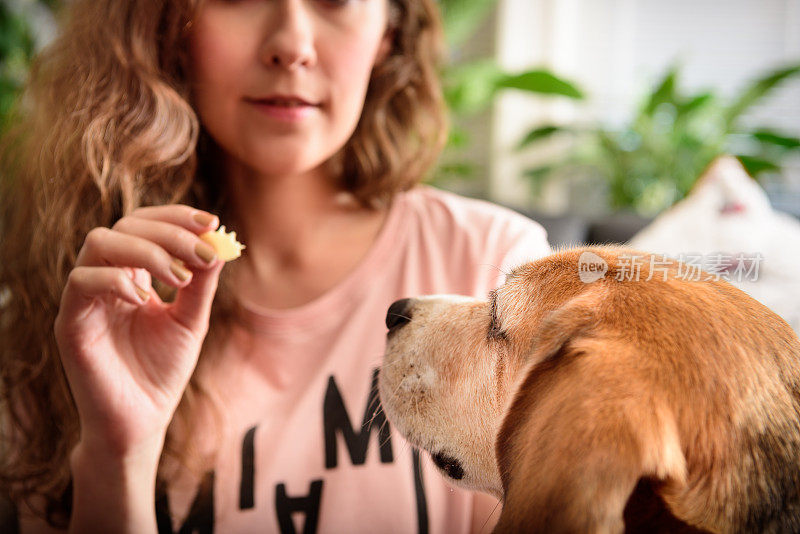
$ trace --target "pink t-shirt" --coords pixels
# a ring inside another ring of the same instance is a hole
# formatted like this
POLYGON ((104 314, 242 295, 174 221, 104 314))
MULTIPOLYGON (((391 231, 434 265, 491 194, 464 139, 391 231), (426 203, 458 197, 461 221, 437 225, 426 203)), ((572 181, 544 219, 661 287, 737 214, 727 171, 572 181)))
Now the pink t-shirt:
MULTIPOLYGON (((215 471, 206 478, 208 492, 182 491, 179 485, 171 490, 167 504, 176 516, 171 531, 236 533, 295 532, 344 533, 451 533, 470 532, 473 495, 450 487, 432 465, 427 453, 416 453, 384 419, 381 411, 377 416, 376 371, 382 361, 386 331, 384 320, 389 305, 399 298, 438 293, 471 295, 482 298, 501 282, 509 268, 550 253, 542 226, 509 210, 481 201, 468 199, 424 185, 397 196, 376 241, 359 265, 338 285, 311 303, 289 310, 248 309, 247 323, 236 330, 222 362, 230 359, 244 364, 220 367, 219 382, 231 393, 222 399, 227 425, 215 471)), ((164 515, 160 515, 160 532, 170 532, 164 515)))

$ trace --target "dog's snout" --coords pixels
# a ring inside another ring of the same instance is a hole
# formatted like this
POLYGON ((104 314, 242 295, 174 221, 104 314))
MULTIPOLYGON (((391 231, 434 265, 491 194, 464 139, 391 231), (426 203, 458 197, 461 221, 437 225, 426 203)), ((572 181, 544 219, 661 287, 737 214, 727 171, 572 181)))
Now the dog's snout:
POLYGON ((386 319, 386 327, 390 330, 404 325, 411 321, 410 306, 411 299, 405 298, 396 301, 388 308, 386 319))

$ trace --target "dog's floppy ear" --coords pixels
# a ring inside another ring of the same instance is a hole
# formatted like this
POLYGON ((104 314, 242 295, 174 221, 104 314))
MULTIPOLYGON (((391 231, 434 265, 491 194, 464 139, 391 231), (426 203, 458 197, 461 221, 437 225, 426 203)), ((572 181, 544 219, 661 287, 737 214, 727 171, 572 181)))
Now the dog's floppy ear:
POLYGON ((572 301, 542 322, 525 376, 507 413, 498 437, 497 454, 505 495, 503 511, 495 532, 623 532, 623 511, 640 478, 650 478, 670 484, 683 484, 686 467, 673 414, 643 380, 637 380, 637 350, 620 336, 606 329, 589 302, 572 301))

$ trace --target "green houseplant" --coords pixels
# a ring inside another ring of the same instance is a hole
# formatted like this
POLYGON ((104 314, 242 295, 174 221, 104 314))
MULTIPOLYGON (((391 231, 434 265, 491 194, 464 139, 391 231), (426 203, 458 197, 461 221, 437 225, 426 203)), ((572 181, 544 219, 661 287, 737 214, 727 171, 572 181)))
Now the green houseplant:
POLYGON ((29 65, 33 57, 34 51, 34 38, 28 22, 22 14, 15 11, 6 3, 0 3, 0 133, 7 127, 12 107, 18 96, 27 75, 29 65))
POLYGON ((705 167, 718 156, 726 153, 735 155, 754 178, 758 179, 766 173, 780 171, 785 157, 800 149, 800 139, 766 128, 746 128, 741 121, 743 114, 766 97, 782 83, 800 73, 800 63, 777 69, 756 78, 728 102, 711 90, 690 95, 679 88, 680 66, 673 65, 639 106, 631 121, 623 127, 543 125, 532 129, 519 144, 519 150, 528 150, 555 136, 571 135, 574 139, 573 149, 561 160, 526 170, 525 175, 531 179, 536 191, 547 180, 568 176, 590 176, 600 180, 607 186, 609 207, 614 210, 632 210, 644 215, 653 215, 685 197, 705 167))
MULTIPOLYGON (((577 100, 584 98, 583 93, 572 83, 545 69, 532 69, 520 72, 506 72, 493 59, 484 57, 467 61, 455 61, 447 65, 441 73, 444 87, 445 98, 450 114, 452 127, 444 154, 433 178, 434 183, 449 178, 472 179, 475 175, 476 167, 464 160, 458 152, 469 148, 471 142, 469 134, 463 126, 464 120, 488 109, 501 91, 516 90, 539 96, 552 97, 564 97, 577 100)), ((450 50, 457 52, 487 18, 498 0, 439 0, 447 43, 450 50)))
POLYGON ((42 44, 38 39, 31 20, 36 14, 52 20, 63 0, 25 0, 16 2, 0 1, 0 134, 8 126, 13 107, 27 78, 30 66, 38 47, 42 44))

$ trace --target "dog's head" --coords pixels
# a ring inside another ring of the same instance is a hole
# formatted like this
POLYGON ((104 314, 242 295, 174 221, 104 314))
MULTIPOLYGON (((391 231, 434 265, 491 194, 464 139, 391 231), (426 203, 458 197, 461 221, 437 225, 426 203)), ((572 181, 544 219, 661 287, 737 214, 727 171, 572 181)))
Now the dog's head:
MULTIPOLYGON (((504 285, 490 293, 487 300, 445 295, 405 299, 394 303, 387 314, 388 337, 385 358, 380 378, 381 400, 389 418, 411 443, 429 452, 434 463, 455 485, 488 492, 500 498, 503 490, 495 454, 496 437, 522 369, 530 363, 534 344, 555 343, 593 319, 588 315, 570 315, 571 324, 559 324, 560 316, 552 314, 572 298, 585 294, 591 300, 592 290, 579 276, 577 257, 566 255, 522 266, 510 273, 504 285)), ((596 255, 592 258, 602 263, 602 258, 596 255)))
POLYGON ((619 248, 570 249, 516 268, 486 300, 449 296, 434 296, 396 301, 387 313, 388 342, 380 380, 381 401, 390 421, 415 445, 429 452, 434 462, 453 483, 503 498, 502 532, 535 525, 548 531, 621 531, 623 517, 635 501, 670 509, 668 516, 711 530, 734 530, 754 524, 767 525, 774 510, 769 504, 800 490, 790 468, 800 450, 797 385, 800 381, 800 342, 783 320, 726 282, 684 280, 678 263, 619 248), (777 499, 769 487, 790 488, 777 499), (747 468, 732 468, 745 455, 747 468), (788 444, 777 448, 759 445, 768 442, 788 444))

